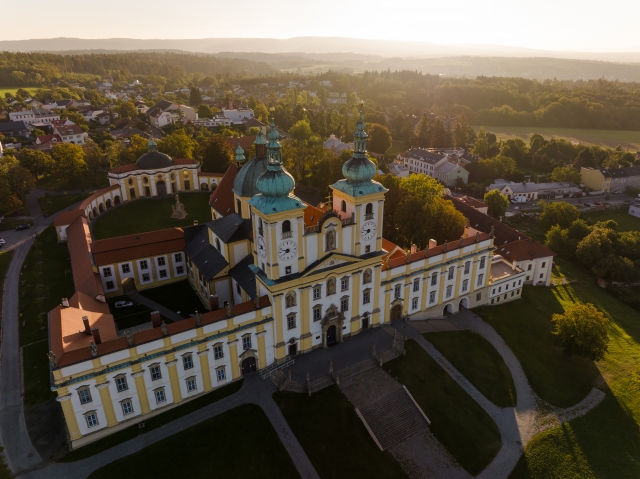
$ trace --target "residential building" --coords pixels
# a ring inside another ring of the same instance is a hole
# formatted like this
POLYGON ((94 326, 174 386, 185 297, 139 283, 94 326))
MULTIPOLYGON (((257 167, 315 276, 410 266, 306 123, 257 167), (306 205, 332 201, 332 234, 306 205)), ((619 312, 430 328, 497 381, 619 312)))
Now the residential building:
POLYGON ((460 179, 465 185, 468 181, 469 173, 464 167, 450 161, 449 156, 438 151, 422 149, 410 149, 408 151, 398 154, 396 160, 401 162, 408 167, 411 173, 424 174, 436 179, 448 187, 454 187, 460 179))
POLYGON ((55 125, 53 130, 55 134, 59 135, 64 143, 72 143, 80 145, 84 145, 87 135, 78 125, 71 123, 73 124, 59 125, 55 125))
POLYGON ((345 105, 347 102, 347 97, 346 93, 342 93, 342 94, 335 92, 330 92, 327 96, 326 101, 327 105, 345 105))
POLYGON ((624 193, 627 187, 632 187, 636 188, 640 187, 640 167, 615 168, 601 168, 601 169, 586 167, 582 167, 580 171, 583 184, 592 191, 599 191, 603 193, 624 193))
POLYGON ((395 176, 400 177, 408 177, 410 173, 410 168, 406 165, 398 160, 394 160, 389 166, 389 173, 395 176))
POLYGON ((497 179, 494 183, 487 187, 487 192, 496 189, 506 196, 510 199, 519 198, 524 198, 528 201, 534 201, 540 198, 561 198, 570 195, 581 193, 582 191, 578 186, 573 183, 557 182, 542 183, 524 182, 515 182, 501 179, 497 179))
POLYGON ((342 142, 341 139, 337 138, 334 134, 331 134, 327 140, 323 145, 324 148, 332 150, 335 155, 338 156, 344 151, 348 151, 353 150, 353 142, 349 143, 342 142))
POLYGON ((161 100, 146 112, 148 116, 151 124, 157 128, 161 128, 167 125, 172 124, 179 120, 181 116, 186 120, 195 121, 197 117, 195 110, 191 107, 184 105, 178 104, 165 100, 161 100))
POLYGON ((497 304, 520 299, 523 286, 526 280, 526 273, 518 267, 511 264, 500 255, 494 255, 492 259, 491 274, 489 281, 489 305, 497 304))
POLYGON ((0 134, 7 136, 20 136, 27 137, 29 134, 29 129, 23 120, 19 120, 21 121, 0 122, 0 134))
POLYGON ((222 112, 225 117, 230 120, 232 125, 243 125, 245 121, 249 120, 254 118, 254 110, 247 108, 239 108, 235 109, 223 109, 222 112))

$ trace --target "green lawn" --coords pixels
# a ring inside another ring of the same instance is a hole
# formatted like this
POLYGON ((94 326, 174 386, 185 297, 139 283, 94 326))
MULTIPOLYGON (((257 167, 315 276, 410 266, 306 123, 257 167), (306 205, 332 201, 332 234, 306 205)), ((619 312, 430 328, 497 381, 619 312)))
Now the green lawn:
POLYGON ((449 331, 445 332, 428 333, 423 336, 436 347, 457 370, 461 373, 488 399, 500 407, 515 407, 517 400, 515 387, 509 370, 501 356, 490 343, 478 334, 470 331, 449 331))
POLYGON ((590 213, 583 213, 582 217, 591 220, 593 224, 600 221, 615 220, 618 224, 618 231, 624 232, 625 231, 640 231, 640 218, 628 214, 628 207, 624 207, 626 208, 613 210, 592 212, 590 213))
POLYGON ((62 193, 64 194, 52 195, 47 195, 37 198, 42 212, 45 217, 55 213, 83 200, 88 197, 92 193, 78 193, 74 194, 62 193))
MULTIPOLYGON (((640 132, 636 131, 610 130, 582 129, 542 127, 488 126, 485 125, 485 130, 494 133, 500 139, 522 138, 528 145, 530 136, 537 133, 541 135, 548 140, 552 138, 560 138, 569 141, 577 141, 584 144, 593 145, 598 145, 610 148, 614 148, 618 145, 633 152, 640 150, 640 132)), ((474 125, 473 128, 477 131, 480 127, 474 125)))
POLYGON ((23 347, 22 359, 23 363, 24 398, 23 398, 25 405, 35 405, 46 401, 57 396, 50 390, 50 372, 49 363, 47 355, 49 349, 47 340, 42 340, 23 347))
POLYGON ((174 312, 180 312, 180 316, 187 317, 197 311, 203 312, 207 310, 187 280, 185 280, 150 289, 140 291, 140 294, 164 306, 174 312))
POLYGON ((0 96, 1 98, 5 98, 5 93, 10 93, 11 95, 15 95, 16 91, 21 88, 27 91, 32 95, 33 95, 37 92, 38 88, 39 87, 34 87, 14 86, 10 86, 8 87, 0 87, 0 96))
POLYGON ((356 479, 361 478, 406 478, 407 476, 389 451, 380 451, 370 436, 362 422, 355 413, 354 408, 337 386, 332 386, 315 393, 310 398, 308 395, 288 392, 276 392, 273 397, 287 421, 318 473, 323 479, 344 478, 356 479))
POLYGON ((172 210, 171 206, 176 203, 173 195, 160 198, 141 198, 118 207, 100 216, 95 222, 92 228, 93 235, 97 239, 101 239, 152 231, 174 227, 191 226, 196 219, 201 224, 211 221, 211 209, 208 203, 209 193, 180 193, 180 200, 184 205, 188 215, 183 221, 171 218, 172 210))
POLYGON ((393 142, 393 143, 390 149, 385 153, 386 155, 395 157, 398 154, 405 151, 406 147, 404 143, 398 142, 393 142))
MULTIPOLYGON (((3 289, 2 286, 13 255, 13 250, 10 251, 0 252, 0 293, 1 293, 3 289)), ((3 295, 0 294, 0 315, 1 317, 3 295)))
MULTIPOLYGON (((213 477, 228 478, 263 478, 284 479, 300 477, 293 463, 264 412, 257 405, 243 405, 214 418, 210 419, 126 457, 105 466, 90 475, 90 479, 115 478, 156 479, 160 477, 175 478, 209 479, 213 477)), ((325 457, 325 462, 334 459, 325 457)))
POLYGON ((526 286, 523 300, 480 310, 480 314, 499 332, 520 360, 534 390, 544 399, 554 404, 566 406, 581 400, 593 386, 598 386, 607 393, 605 400, 596 408, 580 418, 536 436, 529 445, 511 477, 516 479, 527 478, 640 478, 640 331, 640 314, 595 285, 595 280, 587 271, 572 263, 556 258, 556 274, 578 282, 552 288, 526 286), (609 351, 604 360, 597 363, 566 356, 552 345, 550 314, 562 310, 575 302, 589 302, 608 315, 611 320, 609 351))
POLYGON ((87 458, 157 428, 235 393, 241 388, 244 381, 240 380, 232 383, 226 386, 213 390, 208 393, 160 414, 145 420, 145 427, 141 429, 137 424, 122 430, 75 450, 69 452, 57 462, 73 462, 87 458))
POLYGON ((63 297, 70 298, 74 291, 67 244, 65 243, 57 243, 57 236, 53 226, 48 226, 38 237, 29 252, 23 266, 22 277, 24 284, 20 286, 20 307, 21 319, 26 325, 20 329, 20 344, 23 345, 47 338, 47 312, 60 303, 63 297))
POLYGON ((436 437, 460 464, 472 475, 478 474, 489 464, 501 448, 501 442, 499 430, 491 418, 415 341, 411 340, 404 343, 407 354, 385 364, 384 368, 406 386, 431 422, 430 429, 436 437))

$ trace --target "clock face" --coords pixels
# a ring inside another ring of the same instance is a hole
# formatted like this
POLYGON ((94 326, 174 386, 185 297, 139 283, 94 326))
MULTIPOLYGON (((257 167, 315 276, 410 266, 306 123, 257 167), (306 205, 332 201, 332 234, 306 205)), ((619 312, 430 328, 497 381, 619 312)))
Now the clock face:
POLYGON ((282 260, 290 260, 294 258, 297 252, 297 246, 295 242, 291 240, 288 240, 283 242, 280 246, 278 250, 279 256, 282 260))
POLYGON ((361 229, 361 237, 366 240, 370 240, 374 238, 376 233, 376 225, 373 221, 369 221, 364 223, 361 229))
POLYGON ((262 257, 266 257, 266 248, 265 241, 262 237, 258 237, 257 245, 258 247, 258 254, 262 257))

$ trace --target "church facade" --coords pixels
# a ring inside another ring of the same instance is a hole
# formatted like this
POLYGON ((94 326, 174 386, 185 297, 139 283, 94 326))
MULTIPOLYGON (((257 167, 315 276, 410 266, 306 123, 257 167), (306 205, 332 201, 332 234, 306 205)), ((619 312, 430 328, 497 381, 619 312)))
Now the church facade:
POLYGON ((256 135, 256 157, 246 160, 240 146, 233 162, 211 195, 212 222, 181 229, 181 251, 174 251, 176 242, 166 247, 173 256, 170 267, 174 277, 186 277, 203 302, 204 313, 166 325, 156 318, 147 329, 119 332, 105 302, 104 274, 92 260, 107 262, 87 246, 74 250, 88 234, 84 226, 70 225, 67 232, 77 293, 49 313, 53 390, 57 392, 74 447, 78 447, 181 402, 241 378, 246 373, 275 367, 296 355, 331 346, 372 327, 378 327, 405 316, 437 317, 488 303, 493 253, 493 235, 467 228, 459 240, 438 245, 432 240, 427 249, 406 251, 382 238, 385 194, 387 190, 373 178, 377 170, 366 154, 367 136, 361 114, 355 135, 353 156, 343 166, 343 179, 331 185, 331 201, 314 207, 294 195, 295 181, 282 165, 281 147, 273 121, 267 135, 256 135))

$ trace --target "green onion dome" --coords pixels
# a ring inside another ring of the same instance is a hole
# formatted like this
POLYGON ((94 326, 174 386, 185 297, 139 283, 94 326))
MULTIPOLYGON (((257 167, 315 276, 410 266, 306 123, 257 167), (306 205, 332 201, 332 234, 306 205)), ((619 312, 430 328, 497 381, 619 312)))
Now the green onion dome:
POLYGON ((365 124, 363 120, 362 107, 360 111, 360 116, 356 126, 356 131, 354 135, 354 155, 342 166, 342 173, 348 182, 357 183, 371 181, 377 172, 375 164, 369 159, 366 153, 366 143, 368 136, 365 130, 365 124))
POLYGON ((263 195, 271 197, 287 197, 294 189, 295 185, 295 181, 291 174, 284 170, 280 164, 269 164, 266 171, 257 179, 257 188, 263 195))

